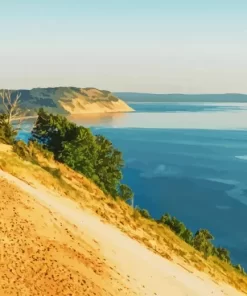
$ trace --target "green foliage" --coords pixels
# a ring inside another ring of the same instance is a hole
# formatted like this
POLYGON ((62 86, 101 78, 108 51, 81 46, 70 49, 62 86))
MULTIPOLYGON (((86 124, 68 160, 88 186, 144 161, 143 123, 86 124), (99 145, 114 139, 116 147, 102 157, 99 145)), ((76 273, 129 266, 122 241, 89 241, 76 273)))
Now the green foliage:
POLYGON ((234 268, 238 270, 238 271, 244 275, 246 275, 246 273, 243 267, 239 264, 235 265, 233 265, 234 268))
POLYGON ((5 144, 13 144, 15 140, 15 138, 17 134, 17 129, 14 129, 11 124, 8 123, 7 116, 6 114, 0 113, 0 142, 4 143, 5 144))
POLYGON ((134 194, 132 190, 125 184, 121 184, 119 190, 119 195, 122 199, 126 201, 132 199, 134 196, 134 194))
POLYGON ((54 158, 54 156, 52 152, 44 148, 44 146, 36 141, 29 141, 28 144, 29 149, 38 151, 39 152, 47 159, 49 160, 53 158, 54 158))
POLYGON ((112 95, 109 95, 108 99, 111 101, 115 102, 118 101, 118 98, 112 95))
POLYGON ((110 91, 105 90, 101 90, 102 94, 106 97, 109 97, 107 96, 111 94, 110 91))
POLYGON ((230 254, 229 250, 226 249, 221 247, 214 247, 214 250, 213 251, 215 256, 216 256, 223 261, 228 262, 230 262, 230 254))
POLYGON ((191 245, 193 244, 193 241, 194 237, 193 232, 186 228, 185 230, 180 236, 185 242, 191 245))
POLYGON ((214 240, 214 239, 213 235, 208 231, 210 230, 204 229, 199 229, 195 234, 195 236, 202 236, 207 240, 214 240))
POLYGON ((28 147, 25 142, 21 141, 16 141, 13 145, 13 151, 19 156, 23 159, 26 160, 30 161, 32 160, 32 156, 28 147))
POLYGON ((54 153, 55 158, 59 160, 59 156, 63 149, 63 144, 65 140, 69 142, 75 139, 76 129, 76 125, 68 121, 65 117, 57 115, 47 113, 41 108, 38 112, 38 118, 32 132, 32 140, 37 141, 41 144, 47 149, 54 153))
POLYGON ((168 225, 178 236, 182 236, 182 235, 186 230, 186 228, 184 224, 174 217, 172 217, 168 214, 166 214, 162 216, 159 221, 160 223, 168 225))
POLYGON ((201 229, 197 231, 194 237, 193 244, 196 250, 197 249, 199 251, 204 253, 205 258, 210 257, 208 256, 213 255, 213 252, 214 248, 212 243, 211 242, 214 238, 210 232, 206 229, 201 229))
POLYGON ((110 141, 103 136, 99 135, 95 137, 97 148, 97 155, 95 161, 95 171, 100 181, 95 183, 99 185, 103 185, 108 193, 110 193, 115 198, 118 194, 118 188, 120 184, 122 177, 122 173, 121 171, 124 165, 122 154, 119 150, 115 149, 110 141))
POLYGON ((59 161, 64 163, 73 169, 83 174, 92 180, 105 192, 115 197, 120 193, 120 196, 125 200, 133 196, 131 189, 126 185, 121 185, 122 173, 121 171, 124 165, 122 154, 119 150, 115 149, 111 142, 101 135, 94 136, 88 128, 82 127, 70 122, 64 117, 59 115, 49 114, 42 109, 38 110, 38 118, 34 127, 31 140, 39 143, 54 154, 54 158, 59 161))
POLYGON ((134 220, 138 220, 141 216, 141 215, 138 208, 134 208, 133 213, 133 218, 134 220))
POLYGON ((75 138, 71 141, 62 141, 62 149, 58 156, 59 160, 65 163, 73 169, 82 173, 86 176, 90 178, 95 175, 95 162, 97 150, 96 143, 94 137, 91 133, 89 129, 86 129, 82 127, 75 130, 75 138))
MULTIPOLYGON (((203 253, 205 258, 207 258, 210 256, 216 256, 221 260, 229 263, 231 262, 230 257, 230 251, 222 247, 216 247, 211 243, 214 239, 213 235, 206 229, 199 229, 194 235, 191 230, 187 229, 185 225, 177 219, 173 217, 166 213, 166 214, 162 215, 160 219, 156 222, 166 225, 179 236, 179 237, 199 251, 203 253)), ((241 267, 240 265, 240 270, 242 271, 241 267)), ((238 269, 239 267, 234 266, 238 269)))
POLYGON ((138 210, 142 217, 146 218, 147 219, 152 219, 152 218, 149 212, 147 212, 149 211, 145 209, 135 208, 138 210))
MULTIPOLYGON (((32 133, 32 137, 27 145, 22 141, 15 141, 17 130, 7 123, 5 114, 0 114, 0 141, 14 145, 12 150, 25 160, 36 161, 36 152, 39 151, 48 159, 52 157, 90 178, 105 192, 115 197, 119 195, 122 199, 126 201, 134 197, 132 190, 126 185, 120 183, 122 176, 122 169, 124 165, 122 154, 119 150, 115 149, 110 141, 101 135, 94 136, 89 129, 83 127, 79 127, 72 123, 62 116, 49 114, 41 108, 38 113, 38 118, 32 133)), ((204 254, 205 258, 212 256, 216 256, 221 260, 231 264, 230 255, 230 251, 222 247, 215 247, 212 242, 214 239, 213 235, 206 229, 200 229, 194 234, 180 221, 176 218, 172 217, 168 214, 164 214, 157 222, 166 225, 183 240, 204 254)), ((137 219, 141 216, 147 219, 153 219, 147 210, 136 208, 133 212, 133 218, 137 219)), ((60 179, 61 175, 60 170, 53 170, 49 168, 44 168, 60 179)), ((245 275, 244 268, 240 264, 232 266, 245 275)))

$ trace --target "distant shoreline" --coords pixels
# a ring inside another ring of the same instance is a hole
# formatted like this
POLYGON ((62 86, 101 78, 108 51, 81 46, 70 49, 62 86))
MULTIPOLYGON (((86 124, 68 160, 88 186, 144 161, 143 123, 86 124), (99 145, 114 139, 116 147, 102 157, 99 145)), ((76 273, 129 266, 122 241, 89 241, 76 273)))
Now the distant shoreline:
POLYGON ((227 94, 159 94, 141 93, 115 92, 114 94, 118 96, 122 100, 129 104, 136 102, 141 103, 148 102, 159 103, 157 102, 164 103, 247 103, 247 94, 235 94, 237 93, 227 94))
POLYGON ((222 101, 218 102, 214 101, 204 101, 206 102, 198 101, 129 101, 127 102, 126 100, 126 103, 131 104, 196 104, 205 105, 226 104, 247 104, 247 100, 246 102, 238 101, 222 101))
MULTIPOLYGON (((82 113, 68 114, 63 114, 55 113, 58 115, 62 115, 66 117, 81 117, 86 116, 84 117, 93 116, 104 116, 116 114, 119 114, 132 113, 136 111, 133 108, 132 110, 124 111, 117 111, 99 112, 86 112, 82 113)), ((21 121, 30 119, 34 119, 38 118, 38 115, 34 115, 32 116, 28 116, 18 117, 13 119, 12 122, 21 121)), ((49 112, 47 113, 51 113, 53 112, 49 112)))

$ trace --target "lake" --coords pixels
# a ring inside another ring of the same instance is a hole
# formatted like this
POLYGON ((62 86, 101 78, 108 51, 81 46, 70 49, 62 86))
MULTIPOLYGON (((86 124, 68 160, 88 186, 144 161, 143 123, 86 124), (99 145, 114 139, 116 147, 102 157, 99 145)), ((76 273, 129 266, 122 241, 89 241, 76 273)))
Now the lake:
MULTIPOLYGON (((247 127, 247 104, 243 103, 210 104, 178 103, 174 104, 170 103, 137 103, 131 105, 137 112, 124 114, 90 115, 69 118, 78 124, 91 127, 94 133, 104 135, 110 139, 118 149, 122 151, 125 159, 124 180, 135 192, 135 204, 147 209, 156 218, 167 212, 181 220, 191 229, 195 231, 200 228, 208 228, 216 238, 215 243, 230 249, 232 259, 247 268, 247 127)), ((30 125, 26 124, 19 136, 24 139, 28 137, 30 125)))

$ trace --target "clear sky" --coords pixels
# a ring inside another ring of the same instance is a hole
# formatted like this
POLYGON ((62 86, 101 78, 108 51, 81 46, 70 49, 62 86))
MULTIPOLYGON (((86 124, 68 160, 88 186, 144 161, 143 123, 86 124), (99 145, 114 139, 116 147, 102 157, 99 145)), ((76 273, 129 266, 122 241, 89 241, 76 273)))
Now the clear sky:
POLYGON ((165 93, 179 92, 184 93, 215 93, 236 92, 247 93, 247 0, 83 0, 0 0, 0 88, 25 88, 55 86, 70 86, 87 87, 92 86, 113 91, 127 91, 165 93))

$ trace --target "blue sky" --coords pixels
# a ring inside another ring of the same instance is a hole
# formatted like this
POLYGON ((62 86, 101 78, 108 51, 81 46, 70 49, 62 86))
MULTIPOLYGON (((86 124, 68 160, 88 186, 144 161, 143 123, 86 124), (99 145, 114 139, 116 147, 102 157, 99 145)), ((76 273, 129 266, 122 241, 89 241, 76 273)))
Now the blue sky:
POLYGON ((28 1, 0 0, 0 88, 24 88, 69 85, 82 87, 93 86, 114 91, 132 91, 162 93, 180 92, 189 93, 211 93, 238 92, 247 93, 247 0, 230 1, 212 0, 207 1, 177 0, 170 1, 108 0, 93 0, 89 1, 77 0, 59 0, 28 1))

